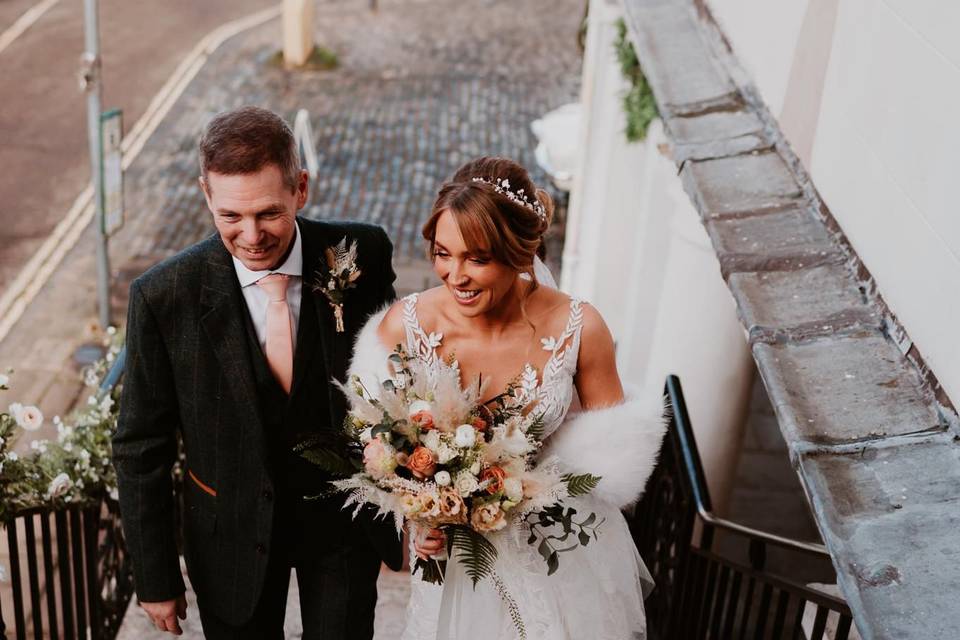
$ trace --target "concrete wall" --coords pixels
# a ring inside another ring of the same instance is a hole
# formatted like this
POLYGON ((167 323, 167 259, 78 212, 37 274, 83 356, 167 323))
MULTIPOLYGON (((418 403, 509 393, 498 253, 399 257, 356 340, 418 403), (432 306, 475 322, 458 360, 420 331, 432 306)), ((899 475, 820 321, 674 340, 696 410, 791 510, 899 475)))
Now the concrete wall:
POLYGON ((879 290, 955 403, 960 399, 960 291, 960 221, 950 196, 960 170, 955 151, 960 147, 960 129, 953 114, 960 99, 960 3, 896 0, 805 0, 771 3, 760 0, 708 0, 712 11, 797 152, 809 170, 820 193, 879 285, 879 290))

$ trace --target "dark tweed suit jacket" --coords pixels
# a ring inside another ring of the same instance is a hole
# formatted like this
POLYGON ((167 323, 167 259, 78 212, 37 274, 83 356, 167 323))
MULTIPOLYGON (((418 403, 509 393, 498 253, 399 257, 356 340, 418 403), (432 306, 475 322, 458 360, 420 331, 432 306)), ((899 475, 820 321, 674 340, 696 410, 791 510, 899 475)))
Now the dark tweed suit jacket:
MULTIPOLYGON (((273 434, 265 432, 257 397, 247 329, 249 316, 229 254, 216 234, 145 272, 131 285, 127 333, 127 360, 118 430, 112 444, 118 477, 123 528, 133 564, 137 594, 144 602, 174 599, 184 591, 175 540, 171 472, 176 456, 176 433, 179 429, 185 445, 187 470, 200 482, 186 480, 184 528, 188 568, 198 594, 221 620, 242 625, 251 615, 259 599, 273 539, 274 509, 284 487, 278 485, 273 434)), ((303 305, 313 304, 316 327, 299 327, 290 404, 298 413, 298 422, 321 429, 340 429, 346 408, 341 392, 328 382, 333 377, 344 379, 355 335, 368 315, 394 298, 391 244, 381 228, 354 223, 325 223, 298 218, 304 257, 303 305), (345 332, 337 334, 328 300, 309 286, 315 269, 321 264, 324 249, 345 237, 358 240, 358 265, 363 273, 344 304, 345 332)), ((393 569, 401 566, 400 544, 391 524, 361 518, 357 523, 337 524, 358 529, 393 569)), ((299 475, 297 490, 318 493, 324 488, 324 474, 317 468, 315 476, 299 475)))

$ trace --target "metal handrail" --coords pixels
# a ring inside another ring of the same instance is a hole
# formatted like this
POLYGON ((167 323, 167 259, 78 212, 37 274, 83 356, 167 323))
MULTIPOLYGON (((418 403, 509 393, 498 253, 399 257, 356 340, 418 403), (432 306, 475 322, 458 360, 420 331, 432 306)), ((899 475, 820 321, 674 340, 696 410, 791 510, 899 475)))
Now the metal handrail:
POLYGON ((126 350, 123 346, 116 356, 114 361, 103 380, 101 382, 97 392, 98 399, 102 398, 106 395, 112 392, 113 388, 118 384, 123 374, 126 357, 126 350))
POLYGON ((667 391, 676 423, 687 475, 692 487, 698 515, 705 523, 720 529, 737 532, 780 547, 792 549, 828 558, 831 557, 825 546, 821 544, 796 540, 750 527, 719 517, 712 512, 708 489, 704 480, 705 476, 695 442, 690 436, 692 430, 679 379, 676 375, 668 375, 666 383, 667 391))

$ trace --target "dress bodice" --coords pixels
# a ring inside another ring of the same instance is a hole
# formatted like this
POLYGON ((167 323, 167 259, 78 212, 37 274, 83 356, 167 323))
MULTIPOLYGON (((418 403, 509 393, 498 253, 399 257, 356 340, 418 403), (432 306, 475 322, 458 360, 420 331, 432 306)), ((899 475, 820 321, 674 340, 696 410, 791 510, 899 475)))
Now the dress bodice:
MULTIPOLYGON (((574 382, 577 367, 583 318, 582 301, 571 297, 568 318, 564 329, 560 336, 548 336, 540 339, 542 349, 551 353, 541 373, 529 362, 524 365, 518 381, 519 385, 515 393, 524 405, 536 401, 538 410, 542 412, 544 440, 561 425, 572 403, 575 391, 574 382)), ((420 324, 417 313, 418 293, 413 293, 403 299, 403 323, 406 335, 406 347, 410 355, 416 356, 432 366, 439 362, 438 349, 442 345, 443 334, 438 332, 427 333, 420 324)))

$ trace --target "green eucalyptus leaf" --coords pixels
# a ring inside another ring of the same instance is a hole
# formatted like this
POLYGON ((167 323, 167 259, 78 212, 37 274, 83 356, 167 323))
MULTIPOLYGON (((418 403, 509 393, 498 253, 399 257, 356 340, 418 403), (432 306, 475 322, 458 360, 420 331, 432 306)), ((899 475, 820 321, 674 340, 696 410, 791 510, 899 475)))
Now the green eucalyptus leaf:
POLYGON ((547 558, 548 572, 548 576, 556 572, 559 567, 559 561, 557 552, 552 552, 547 558))
POLYGON ((543 557, 545 561, 549 558, 552 552, 552 548, 550 546, 548 541, 545 539, 543 539, 538 547, 538 553, 543 557))

